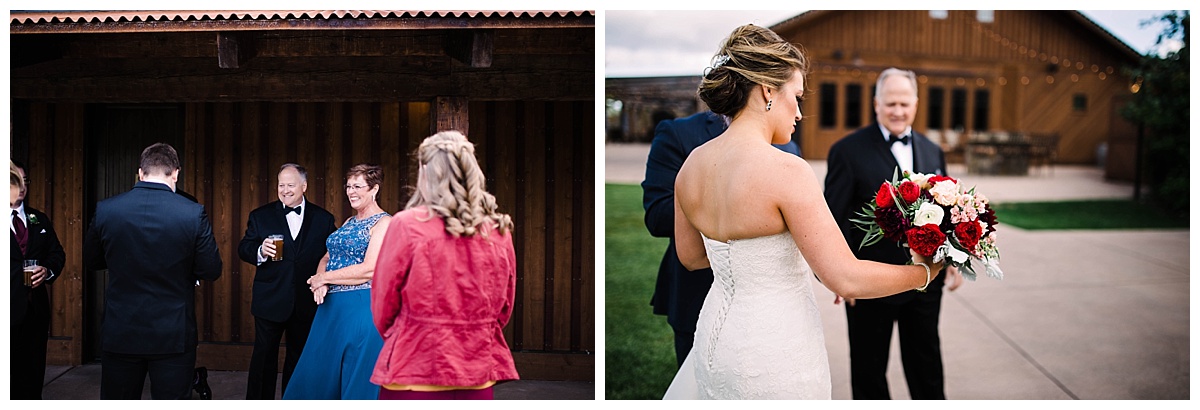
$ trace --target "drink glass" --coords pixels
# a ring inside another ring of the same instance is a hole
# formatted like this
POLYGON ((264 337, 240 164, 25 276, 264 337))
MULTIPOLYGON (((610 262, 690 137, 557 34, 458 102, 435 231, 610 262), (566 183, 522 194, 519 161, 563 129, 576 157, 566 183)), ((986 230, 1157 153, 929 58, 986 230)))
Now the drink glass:
POLYGON ((268 238, 272 240, 274 244, 275 248, 275 255, 271 257, 271 261, 283 261, 283 249, 284 243, 282 234, 276 234, 274 235, 270 235, 268 238))
POLYGON ((38 260, 24 260, 23 264, 24 282, 24 286, 31 287, 33 286, 33 281, 32 276, 36 270, 38 266, 38 260))

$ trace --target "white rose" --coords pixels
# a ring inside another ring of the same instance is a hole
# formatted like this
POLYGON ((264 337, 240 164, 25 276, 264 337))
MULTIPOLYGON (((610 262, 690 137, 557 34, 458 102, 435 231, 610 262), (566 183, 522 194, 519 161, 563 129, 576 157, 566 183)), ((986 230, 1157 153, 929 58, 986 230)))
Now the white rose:
POLYGON ((932 203, 926 202, 919 207, 914 216, 914 226, 920 226, 928 224, 940 225, 945 215, 942 207, 932 203))
POLYGON ((928 179, 930 178, 931 174, 912 173, 908 178, 911 181, 917 184, 922 190, 927 190, 931 187, 928 183, 928 179))
POLYGON ((955 182, 948 180, 936 182, 930 190, 930 192, 936 202, 942 205, 949 206, 955 204, 958 199, 959 193, 957 184, 955 182))

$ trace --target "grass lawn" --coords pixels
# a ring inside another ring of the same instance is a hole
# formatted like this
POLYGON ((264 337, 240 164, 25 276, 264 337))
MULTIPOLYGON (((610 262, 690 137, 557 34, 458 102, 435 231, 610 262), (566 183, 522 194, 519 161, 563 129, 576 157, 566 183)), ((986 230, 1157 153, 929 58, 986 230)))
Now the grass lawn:
POLYGON ((661 399, 676 371, 673 334, 664 316, 654 316, 649 302, 653 294, 659 263, 668 244, 668 239, 651 237, 643 222, 642 191, 639 185, 605 185, 605 399, 661 399))
POLYGON ((1151 206, 1137 203, 1130 200, 1094 200, 1084 201, 1005 203, 993 204, 999 223, 1032 230, 1116 229, 1187 229, 1190 225, 1187 217, 1182 218, 1170 216, 1151 206))

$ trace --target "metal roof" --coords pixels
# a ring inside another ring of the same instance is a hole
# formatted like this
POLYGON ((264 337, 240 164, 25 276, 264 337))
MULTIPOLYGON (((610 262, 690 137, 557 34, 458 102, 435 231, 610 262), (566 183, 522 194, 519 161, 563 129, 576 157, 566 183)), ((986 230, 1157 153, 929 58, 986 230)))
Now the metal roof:
POLYGON ((64 10, 44 11, 17 11, 10 12, 10 34, 33 33, 141 31, 179 31, 256 29, 395 29, 549 27, 593 27, 595 14, 594 10, 246 10, 228 11, 224 10, 112 11, 64 10))

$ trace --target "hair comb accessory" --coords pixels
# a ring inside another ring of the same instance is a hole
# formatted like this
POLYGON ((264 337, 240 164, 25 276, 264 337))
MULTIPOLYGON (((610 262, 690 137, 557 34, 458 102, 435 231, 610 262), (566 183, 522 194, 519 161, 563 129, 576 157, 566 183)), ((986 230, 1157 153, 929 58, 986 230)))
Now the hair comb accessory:
POLYGON ((723 55, 717 55, 713 57, 712 64, 712 69, 720 68, 729 61, 730 57, 727 55, 721 54, 723 55))

